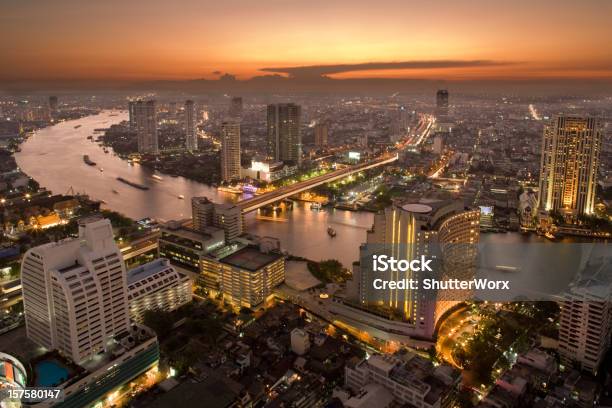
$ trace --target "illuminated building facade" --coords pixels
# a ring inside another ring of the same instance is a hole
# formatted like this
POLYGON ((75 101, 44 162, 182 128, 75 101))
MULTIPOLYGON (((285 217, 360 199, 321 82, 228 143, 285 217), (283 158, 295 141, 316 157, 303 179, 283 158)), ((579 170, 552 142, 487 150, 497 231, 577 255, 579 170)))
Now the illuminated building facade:
POLYGON ((423 256, 434 258, 439 262, 434 269, 437 279, 454 278, 464 280, 472 278, 475 272, 476 251, 479 238, 480 210, 466 210, 461 200, 447 201, 422 199, 417 202, 397 202, 383 212, 375 215, 373 228, 367 233, 367 243, 360 248, 360 264, 354 266, 354 281, 349 296, 362 308, 370 309, 376 312, 384 311, 394 318, 411 323, 414 335, 425 338, 431 338, 440 317, 461 300, 466 300, 470 293, 460 293, 456 290, 449 292, 439 291, 433 296, 410 288, 400 289, 375 289, 373 285, 374 279, 397 281, 405 279, 413 279, 421 281, 430 272, 394 271, 381 272, 371 270, 372 254, 384 254, 399 259, 413 260, 423 256))
POLYGON ((30 249, 24 256, 22 264, 22 280, 27 336, 37 344, 49 349, 57 349, 78 363, 86 360, 105 350, 110 338, 128 331, 129 325, 126 272, 120 251, 114 241, 111 223, 105 219, 85 219, 80 222, 78 238, 51 243, 30 249))
POLYGON ((560 115, 553 118, 550 123, 545 126, 543 133, 540 171, 539 200, 540 209, 559 212, 568 220, 574 220, 581 215, 591 215, 594 210, 598 171, 600 152, 602 148, 603 128, 602 122, 598 118, 560 115))
POLYGON ((158 154, 159 152, 157 128, 157 118, 156 103, 154 100, 144 101, 131 102, 130 109, 130 114, 133 115, 133 126, 137 134, 138 148, 139 153, 144 154, 158 154))
POLYGON ((278 161, 288 162, 299 166, 301 163, 302 143, 301 136, 301 107, 292 103, 286 104, 278 104, 268 105, 267 112, 267 128, 268 154, 271 159, 278 161))
POLYGON ((240 123, 237 121, 228 121, 221 124, 221 140, 222 144, 221 159, 221 174, 222 180, 227 182, 240 179, 241 175, 241 161, 240 138, 240 123))
POLYGON ((142 325, 145 311, 150 310, 158 310, 168 312, 176 309, 192 300, 191 281, 187 276, 179 273, 172 267, 167 259, 160 258, 128 271, 128 297, 130 308, 130 316, 133 321, 142 325))
POLYGON ((184 108, 185 121, 186 143, 186 149, 191 152, 198 150, 198 141, 196 117, 196 108, 193 100, 186 100, 184 108))

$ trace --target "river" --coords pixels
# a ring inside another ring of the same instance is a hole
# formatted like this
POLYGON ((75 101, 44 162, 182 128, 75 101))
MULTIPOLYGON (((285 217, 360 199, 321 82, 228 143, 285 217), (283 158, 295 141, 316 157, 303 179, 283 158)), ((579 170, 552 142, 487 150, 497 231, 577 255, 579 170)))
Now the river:
MULTIPOLYGON (((124 214, 135 219, 150 217, 161 221, 191 217, 190 198, 194 196, 206 196, 216 202, 229 202, 238 199, 234 194, 219 192, 215 188, 181 177, 174 177, 157 173, 163 180, 153 178, 153 171, 137 164, 133 166, 110 151, 106 154, 99 145, 87 139, 98 128, 105 128, 128 118, 126 113, 105 111, 100 114, 62 123, 39 130, 21 145, 21 152, 14 154, 20 169, 55 194, 65 194, 71 189, 76 193, 88 194, 92 199, 104 200, 104 207, 124 214), (146 191, 135 188, 118 181, 117 176, 150 187, 146 191), (83 155, 87 155, 98 165, 89 167, 83 161, 83 155)), ((365 241, 366 230, 371 227, 373 217, 371 213, 338 210, 312 211, 306 203, 296 203, 294 209, 284 213, 274 221, 257 219, 255 212, 246 216, 246 229, 253 234, 279 238, 284 249, 293 254, 315 260, 335 258, 347 266, 357 259, 359 244, 365 241), (330 237, 326 231, 330 225, 338 232, 335 238, 330 237)))
MULTIPOLYGON (((152 177, 154 172, 137 164, 133 166, 110 151, 106 154, 101 147, 86 138, 97 128, 105 128, 126 119, 126 113, 105 111, 99 114, 59 124, 40 130, 22 144, 21 151, 15 155, 18 164, 22 170, 52 192, 64 194, 71 189, 75 192, 87 194, 93 199, 104 200, 104 206, 135 219, 150 217, 161 221, 191 217, 190 198, 194 196, 206 196, 216 202, 234 202, 238 197, 230 193, 218 192, 215 188, 180 177, 158 174, 162 181, 152 177), (148 186, 149 190, 144 191, 117 181, 117 176, 148 186), (87 155, 98 165, 89 167, 83 161, 83 155, 87 155)), ((256 213, 248 214, 245 221, 247 231, 254 234, 279 238, 283 249, 292 254, 315 260, 338 259, 348 268, 358 257, 360 244, 365 243, 366 231, 372 226, 373 213, 338 210, 311 211, 308 204, 297 202, 294 209, 264 220, 256 213), (332 238, 326 232, 330 225, 337 231, 337 236, 332 238)), ((481 234, 481 243, 486 249, 481 252, 487 264, 486 273, 504 277, 502 272, 489 270, 496 265, 517 265, 516 283, 525 288, 540 290, 551 286, 551 281, 558 281, 562 287, 575 272, 572 267, 561 273, 561 264, 574 256, 572 251, 564 250, 562 256, 553 255, 555 266, 551 268, 550 257, 538 258, 544 249, 550 249, 550 242, 533 234, 508 233, 504 234, 481 234), (557 271, 554 277, 542 270, 557 271)))

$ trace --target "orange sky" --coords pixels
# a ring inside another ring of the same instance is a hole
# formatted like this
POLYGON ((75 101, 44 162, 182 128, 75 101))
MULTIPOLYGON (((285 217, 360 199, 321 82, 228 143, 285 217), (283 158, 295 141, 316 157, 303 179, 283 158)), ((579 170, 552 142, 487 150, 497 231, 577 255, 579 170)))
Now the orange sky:
POLYGON ((509 65, 461 68, 384 70, 341 73, 332 77, 403 77, 453 79, 565 77, 571 78, 612 77, 612 23, 612 1, 604 0, 502 0, 411 1, 407 0, 277 0, 107 1, 21 0, 0 3, 0 79, 160 79, 215 78, 214 71, 229 72, 243 79, 264 74, 257 69, 269 67, 376 62, 439 60, 488 60, 514 63, 509 65))

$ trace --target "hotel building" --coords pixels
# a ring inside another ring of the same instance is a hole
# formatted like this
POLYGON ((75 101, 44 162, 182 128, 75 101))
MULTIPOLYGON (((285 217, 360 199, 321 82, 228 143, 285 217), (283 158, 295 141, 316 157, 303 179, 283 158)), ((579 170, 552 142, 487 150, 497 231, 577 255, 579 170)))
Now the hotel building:
POLYGON ((375 289, 373 285, 374 278, 392 281, 406 279, 421 280, 428 277, 442 280, 450 278, 465 280, 472 278, 475 274, 480 212, 475 210, 466 209, 462 200, 441 200, 421 199, 416 202, 397 202, 375 216, 373 228, 367 233, 367 243, 360 248, 360 263, 354 265, 353 280, 349 287, 348 299, 358 308, 389 317, 405 326, 401 331, 406 335, 426 339, 432 338, 439 320, 448 310, 459 303, 470 298, 470 293, 458 290, 422 291, 415 289, 375 289), (372 254, 392 256, 396 259, 417 259, 423 256, 433 259, 434 272, 394 271, 381 272, 372 270, 372 254))
POLYGON ((561 357, 561 362, 569 366, 576 365, 582 369, 596 375, 611 345, 612 329, 612 268, 609 255, 604 257, 592 259, 587 263, 576 280, 567 291, 560 302, 559 353, 561 357))
POLYGON ((198 141, 196 115, 196 108, 193 100, 186 100, 184 107, 185 123, 186 145, 186 149, 191 152, 198 150, 198 141))
POLYGON ((221 176, 222 180, 228 182, 240 179, 241 175, 241 161, 240 138, 240 122, 236 121, 232 121, 230 122, 223 122, 221 126, 221 140, 222 144, 221 157, 221 176))
POLYGON ((603 123, 598 118, 561 115, 553 118, 544 128, 542 142, 542 150, 540 170, 539 199, 539 205, 542 210, 559 212, 569 221, 576 220, 577 216, 592 214, 594 210, 600 153, 602 149, 603 123))
POLYGON ((176 309, 192 300, 192 286, 191 281, 187 276, 177 272, 167 259, 160 258, 128 271, 128 297, 130 308, 130 316, 133 321, 142 325, 145 311, 150 310, 159 310, 168 312, 176 309))
MULTIPOLYGON (((142 154, 153 154, 155 155, 159 153, 157 126, 157 118, 156 103, 154 100, 144 101, 140 101, 131 102, 129 107, 131 118, 133 115, 133 126, 137 134, 138 148, 138 152, 142 154)), ((130 123, 132 123, 132 119, 130 119, 130 123)))
POLYGON ((22 281, 27 334, 32 341, 48 349, 57 349, 77 363, 89 359, 107 348, 108 340, 128 330, 129 324, 126 271, 120 252, 114 241, 110 220, 97 218, 81 220, 79 227, 79 238, 69 239, 32 248, 25 254, 22 264, 22 281))

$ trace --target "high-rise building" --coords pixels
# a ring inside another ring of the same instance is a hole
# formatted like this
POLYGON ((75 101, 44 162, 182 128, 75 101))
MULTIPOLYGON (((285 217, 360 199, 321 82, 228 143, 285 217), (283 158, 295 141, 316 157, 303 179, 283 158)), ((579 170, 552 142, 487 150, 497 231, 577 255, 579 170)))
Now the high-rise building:
POLYGON ((277 161, 289 162, 300 166, 301 162, 302 145, 301 136, 301 107, 292 103, 286 104, 278 104, 268 105, 267 112, 267 128, 268 156, 277 161))
POLYGON ((139 100, 135 102, 131 102, 131 112, 133 109, 134 129, 137 133, 138 149, 139 153, 144 154, 159 154, 157 127, 157 120, 156 103, 154 100, 144 101, 139 100))
POLYGON ((185 275, 178 272, 170 264, 169 260, 161 258, 127 271, 128 295, 131 321, 142 324, 145 312, 149 310, 156 310, 168 312, 176 309, 192 300, 192 290, 191 280, 185 275))
POLYGON ((585 214, 592 214, 594 210, 600 152, 602 151, 603 125, 599 118, 562 115, 555 117, 544 127, 542 145, 539 192, 539 205, 542 210, 559 212, 568 220, 574 220, 579 216, 585 214))
POLYGON ((611 273, 611 259, 607 256, 597 259, 592 259, 587 263, 574 284, 572 284, 559 303, 561 311, 559 325, 559 352, 562 363, 570 366, 576 363, 581 369, 596 375, 611 345, 612 327, 612 285, 610 281, 611 273))
POLYGON ((130 329, 128 305, 126 272, 121 253, 114 241, 112 228, 108 219, 83 219, 79 225, 79 238, 50 243, 30 249, 25 255, 22 262, 22 279, 27 335, 32 341, 46 348, 58 350, 78 363, 86 360, 107 349, 109 339, 130 329))
POLYGON ((196 231, 206 233, 210 227, 221 229, 224 231, 226 243, 242 235, 243 230, 242 221, 242 213, 239 207, 232 204, 218 204, 214 203, 205 197, 192 197, 192 214, 193 226, 196 231))
POLYGON ((136 131, 136 118, 135 109, 137 101, 131 100, 129 101, 128 102, 128 114, 129 120, 128 118, 129 129, 132 131, 136 131))
POLYGON ((436 94, 436 115, 438 122, 444 123, 448 121, 449 111, 449 94, 447 90, 443 89, 444 90, 438 90, 436 94))
POLYGON ((222 148, 221 153, 221 176, 223 181, 230 181, 240 179, 241 160, 240 141, 240 123, 237 121, 230 121, 228 122, 223 122, 221 129, 222 148))
POLYGON ((408 270, 404 272, 390 270, 386 272, 374 271, 371 266, 373 254, 383 254, 399 259, 418 259, 422 256, 436 257, 437 265, 434 270, 440 279, 455 278, 461 280, 469 280, 475 273, 477 249, 476 245, 479 239, 479 210, 465 210, 463 200, 449 200, 421 199, 416 202, 398 202, 375 215, 373 228, 367 233, 367 244, 360 247, 360 263, 354 265, 353 280, 348 296, 358 302, 358 307, 391 311, 402 316, 403 320, 412 324, 411 330, 413 335, 431 339, 438 320, 460 300, 466 300, 470 294, 466 293, 439 291, 422 291, 410 289, 375 289, 373 283, 374 279, 393 280, 412 279, 421 280, 421 273, 408 270))
POLYGON ((316 124, 314 128, 314 133, 315 145, 318 147, 326 147, 328 143, 328 135, 329 127, 326 122, 322 122, 316 124))
POLYGON ((56 113, 57 113, 58 107, 58 97, 56 96, 50 96, 49 99, 49 110, 52 115, 56 113))
POLYGON ((218 260, 218 269, 220 269, 220 287, 225 299, 236 306, 241 307, 254 307, 259 305, 271 294, 273 289, 285 280, 285 258, 280 252, 265 252, 255 245, 247 245, 218 260))
POLYGON ((201 232, 205 232, 206 228, 213 225, 214 207, 214 203, 206 197, 192 197, 191 204, 192 202, 192 220, 194 229, 201 232))
POLYGON ((229 114, 230 118, 240 120, 242 116, 243 110, 243 102, 242 97, 232 97, 230 103, 229 110, 229 114))
POLYGON ((196 112, 195 103, 191 100, 186 100, 184 108, 185 127, 186 137, 186 149, 191 152, 198 150, 198 137, 197 133, 196 112))

